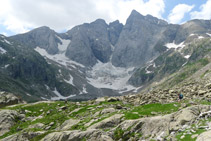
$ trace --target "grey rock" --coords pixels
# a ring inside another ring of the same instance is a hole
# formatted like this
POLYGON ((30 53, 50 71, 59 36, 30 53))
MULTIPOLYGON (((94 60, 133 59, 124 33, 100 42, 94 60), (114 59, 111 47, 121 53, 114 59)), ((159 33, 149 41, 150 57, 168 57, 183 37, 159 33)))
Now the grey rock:
POLYGON ((15 124, 19 118, 18 113, 16 111, 12 110, 0 110, 0 136, 1 136, 8 132, 13 125, 15 125, 15 124))
POLYGON ((211 130, 207 131, 201 134, 197 137, 196 141, 210 141, 211 139, 211 130))
POLYGON ((110 137, 104 132, 100 130, 92 129, 93 130, 81 131, 69 131, 57 132, 51 133, 44 137, 41 141, 50 141, 54 140, 67 141, 65 140, 72 141, 76 141, 80 140, 85 139, 88 141, 94 141, 92 140, 103 141, 112 141, 114 140, 110 137))
POLYGON ((4 92, 0 92, 0 108, 2 108, 2 107, 21 103, 24 102, 19 98, 13 94, 12 93, 4 92))
POLYGON ((68 119, 70 120, 66 120, 63 124, 62 122, 62 125, 55 129, 58 130, 62 131, 71 129, 71 127, 79 123, 80 120, 68 119))
POLYGON ((88 128, 89 129, 96 129, 103 128, 104 129, 116 126, 117 125, 122 121, 121 119, 123 115, 121 114, 116 114, 112 116, 101 121, 97 123, 96 123, 88 128))

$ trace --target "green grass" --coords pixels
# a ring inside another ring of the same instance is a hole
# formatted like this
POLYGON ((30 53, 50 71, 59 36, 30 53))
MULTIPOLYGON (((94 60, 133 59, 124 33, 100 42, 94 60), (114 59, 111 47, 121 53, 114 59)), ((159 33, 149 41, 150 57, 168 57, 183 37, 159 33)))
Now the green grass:
POLYGON ((125 118, 128 119, 137 119, 141 117, 142 116, 152 116, 152 113, 150 112, 155 112, 159 114, 166 114, 174 112, 178 110, 180 106, 181 105, 177 103, 163 104, 158 103, 155 103, 151 104, 143 105, 133 108, 131 111, 123 113, 125 114, 125 118), (139 113, 137 114, 133 113, 135 112, 139 113), (175 108, 174 104, 177 105, 175 108))
MULTIPOLYGON (((64 106, 65 104, 64 102, 60 101, 59 102, 47 103, 41 103, 33 105, 27 105, 29 106, 23 105, 19 105, 15 107, 9 107, 8 109, 16 110, 19 111, 23 111, 27 110, 30 112, 26 113, 26 117, 37 117, 41 115, 42 113, 43 117, 34 121, 27 121, 25 122, 18 120, 15 125, 11 127, 10 131, 6 133, 2 136, 0 136, 0 139, 4 138, 8 136, 19 132, 24 129, 25 130, 30 125, 32 125, 38 123, 42 123, 46 126, 48 126, 49 123, 54 122, 54 125, 49 129, 51 130, 55 129, 58 125, 62 124, 65 120, 69 119, 67 113, 73 110, 78 107, 74 104, 70 105, 66 105, 67 107, 67 109, 62 111, 59 111, 59 107, 64 106), (51 111, 50 114, 45 113, 50 110, 51 111), (42 111, 39 110, 43 109, 42 110, 42 111), (60 106, 57 105, 59 104, 60 106)), ((27 129, 30 130, 34 130, 38 131, 39 130, 44 130, 42 129, 27 129)))

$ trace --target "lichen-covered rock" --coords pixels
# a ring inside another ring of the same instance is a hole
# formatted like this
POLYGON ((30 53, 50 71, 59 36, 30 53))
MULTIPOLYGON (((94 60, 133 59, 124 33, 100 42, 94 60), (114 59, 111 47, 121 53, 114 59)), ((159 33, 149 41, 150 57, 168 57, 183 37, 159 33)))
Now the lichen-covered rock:
POLYGON ((68 120, 66 120, 61 126, 56 129, 56 130, 60 130, 63 131, 68 130, 73 126, 79 123, 80 120, 70 119, 68 120))
POLYGON ((84 139, 88 141, 95 141, 93 140, 100 141, 112 141, 114 140, 110 137, 104 132, 100 130, 92 129, 91 130, 83 131, 77 131, 79 130, 73 131, 69 131, 57 132, 51 133, 46 136, 41 140, 44 141, 53 141, 51 140, 58 141, 78 141, 84 139))
POLYGON ((0 108, 3 108, 1 107, 12 105, 17 104, 22 102, 22 100, 13 94, 12 93, 4 92, 0 92, 0 108))
POLYGON ((211 130, 207 131, 201 134, 197 137, 196 141, 210 141, 211 139, 211 130))
POLYGON ((89 127, 88 129, 95 129, 104 128, 102 129, 113 127, 119 124, 122 120, 123 115, 121 114, 116 114, 99 122, 89 127))
POLYGON ((19 117, 18 118, 18 113, 16 111, 12 110, 1 110, 0 113, 0 136, 1 136, 8 132, 9 130, 10 132, 10 128, 14 125, 16 121, 19 117))

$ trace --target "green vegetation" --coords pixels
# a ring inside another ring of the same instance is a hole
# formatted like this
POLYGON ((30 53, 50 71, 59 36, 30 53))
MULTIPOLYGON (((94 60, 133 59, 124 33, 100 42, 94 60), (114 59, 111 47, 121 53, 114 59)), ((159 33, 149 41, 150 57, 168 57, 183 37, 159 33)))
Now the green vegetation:
POLYGON ((181 105, 177 103, 163 104, 158 103, 155 103, 151 104, 143 105, 136 107, 135 107, 130 111, 125 112, 125 118, 128 119, 137 119, 141 117, 142 116, 150 116, 154 115, 153 112, 155 112, 157 114, 166 114, 174 112, 178 110, 180 106, 181 105))

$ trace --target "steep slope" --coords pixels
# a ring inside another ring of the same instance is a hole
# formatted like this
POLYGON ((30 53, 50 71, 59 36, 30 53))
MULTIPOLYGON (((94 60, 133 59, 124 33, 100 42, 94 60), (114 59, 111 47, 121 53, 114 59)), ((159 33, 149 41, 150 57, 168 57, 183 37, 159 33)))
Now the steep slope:
POLYGON ((25 100, 29 101, 40 100, 45 97, 50 99, 58 96, 56 92, 58 91, 65 96, 69 96, 71 94, 77 94, 79 93, 78 89, 71 85, 63 81, 59 81, 59 77, 57 77, 57 68, 54 67, 48 64, 45 59, 32 49, 19 44, 16 42, 6 37, 1 35, 0 40, 0 78, 1 76, 0 83, 0 90, 11 92, 21 96, 25 100))

